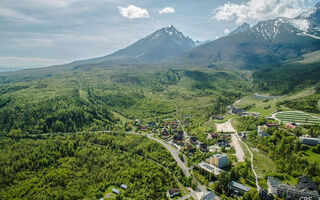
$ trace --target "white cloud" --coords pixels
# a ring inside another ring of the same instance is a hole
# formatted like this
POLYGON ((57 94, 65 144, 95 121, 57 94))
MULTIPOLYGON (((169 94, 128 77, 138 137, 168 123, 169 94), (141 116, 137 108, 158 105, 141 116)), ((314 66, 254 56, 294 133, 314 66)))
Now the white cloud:
POLYGON ((309 0, 248 0, 250 1, 239 4, 235 4, 229 2, 213 10, 214 18, 218 20, 224 20, 229 21, 236 20, 236 23, 239 24, 249 21, 257 21, 270 19, 278 17, 295 17, 301 13, 305 8, 305 3, 309 0))
POLYGON ((28 16, 22 13, 8 8, 0 7, 0 19, 2 18, 7 21, 16 21, 33 22, 35 23, 42 22, 42 20, 37 19, 33 17, 28 16))
POLYGON ((150 16, 147 10, 139 7, 137 7, 133 5, 129 5, 128 7, 118 7, 120 14, 124 17, 130 19, 149 18, 150 16))
POLYGON ((171 7, 166 7, 164 8, 159 10, 159 14, 160 14, 175 13, 175 9, 171 7))
POLYGON ((230 32, 230 30, 229 29, 225 29, 224 32, 225 34, 229 34, 230 32))

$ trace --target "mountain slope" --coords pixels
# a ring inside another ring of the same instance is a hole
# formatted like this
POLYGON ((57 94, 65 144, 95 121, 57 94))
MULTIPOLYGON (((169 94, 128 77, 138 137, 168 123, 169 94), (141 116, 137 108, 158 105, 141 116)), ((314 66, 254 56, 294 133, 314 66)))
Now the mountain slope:
MULTIPOLYGON (((252 27, 244 31, 229 35, 218 39, 210 43, 197 47, 186 53, 178 59, 181 62, 191 63, 205 65, 216 65, 225 67, 226 66, 249 69, 260 68, 261 66, 279 63, 289 60, 302 58, 302 55, 309 52, 315 51, 320 49, 320 40, 316 35, 312 35, 312 31, 306 32, 303 28, 303 24, 299 24, 300 28, 299 29, 297 19, 278 18, 271 20, 263 21, 252 27)), ((319 7, 315 7, 315 13, 318 13, 319 7)))
POLYGON ((248 30, 249 28, 250 30, 250 25, 247 23, 245 23, 243 24, 233 31, 232 31, 228 34, 231 35, 238 33, 244 32, 248 30))
POLYGON ((100 59, 105 60, 128 60, 149 62, 153 62, 162 61, 171 57, 179 56, 184 52, 189 50, 195 47, 195 44, 192 39, 183 35, 180 31, 177 30, 174 26, 170 25, 169 27, 165 27, 142 39, 127 47, 100 59))

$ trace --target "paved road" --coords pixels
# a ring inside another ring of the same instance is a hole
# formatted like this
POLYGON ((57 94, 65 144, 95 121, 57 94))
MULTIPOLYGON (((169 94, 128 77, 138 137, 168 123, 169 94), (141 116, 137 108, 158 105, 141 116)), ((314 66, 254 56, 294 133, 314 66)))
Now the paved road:
POLYGON ((163 141, 157 138, 152 137, 152 135, 148 135, 149 138, 163 145, 171 154, 176 161, 179 166, 182 170, 186 177, 190 177, 191 176, 189 172, 189 169, 184 162, 182 162, 178 155, 179 155, 179 151, 175 149, 171 146, 163 141))

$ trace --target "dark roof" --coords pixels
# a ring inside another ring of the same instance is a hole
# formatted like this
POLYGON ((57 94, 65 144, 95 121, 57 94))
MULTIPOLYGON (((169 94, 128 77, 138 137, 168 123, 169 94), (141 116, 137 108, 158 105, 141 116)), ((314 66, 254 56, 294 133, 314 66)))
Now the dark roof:
POLYGON ((318 191, 318 188, 315 182, 313 182, 313 180, 309 177, 305 176, 301 176, 297 178, 299 179, 298 184, 296 187, 296 188, 301 189, 310 190, 314 190, 318 191))
POLYGON ((192 141, 197 141, 197 137, 191 136, 190 139, 192 141))
POLYGON ((234 181, 232 181, 230 182, 230 186, 232 186, 233 187, 241 190, 247 192, 251 189, 250 187, 246 186, 234 181))
POLYGON ((180 191, 180 189, 178 188, 173 188, 168 190, 169 195, 173 195, 173 194, 181 192, 180 191))
POLYGON ((207 148, 207 144, 203 143, 201 145, 200 143, 200 148, 207 148))
POLYGON ((215 194, 215 193, 211 191, 206 194, 202 196, 201 200, 214 200, 216 195, 215 194))

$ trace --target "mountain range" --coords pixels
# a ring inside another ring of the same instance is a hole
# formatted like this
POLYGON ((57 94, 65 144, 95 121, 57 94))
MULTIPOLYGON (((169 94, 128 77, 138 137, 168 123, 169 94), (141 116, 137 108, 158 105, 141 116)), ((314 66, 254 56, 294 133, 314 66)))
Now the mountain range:
POLYGON ((161 29, 125 48, 103 57, 87 60, 74 62, 73 64, 88 64, 105 62, 106 63, 161 63, 188 64, 206 66, 211 66, 228 67, 244 69, 256 69, 268 65, 272 65, 286 62, 290 60, 295 60, 302 59, 304 54, 315 51, 320 50, 320 2, 316 6, 302 13, 295 18, 287 18, 281 17, 274 19, 262 21, 253 26, 245 23, 233 31, 228 35, 213 41, 208 40, 203 42, 194 41, 190 38, 179 31, 172 25, 161 29))

